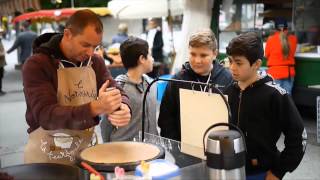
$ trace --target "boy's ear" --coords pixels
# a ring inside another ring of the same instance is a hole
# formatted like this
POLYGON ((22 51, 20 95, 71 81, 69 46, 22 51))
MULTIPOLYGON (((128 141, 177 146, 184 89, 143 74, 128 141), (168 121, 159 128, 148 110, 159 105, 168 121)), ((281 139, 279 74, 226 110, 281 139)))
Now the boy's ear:
POLYGON ((145 60, 145 57, 142 55, 140 55, 138 60, 138 64, 143 64, 145 60))
POLYGON ((215 59, 218 55, 218 50, 217 49, 213 51, 213 55, 215 56, 215 59))
POLYGON ((254 63, 254 65, 257 71, 261 66, 262 64, 262 61, 263 60, 259 59, 254 63))

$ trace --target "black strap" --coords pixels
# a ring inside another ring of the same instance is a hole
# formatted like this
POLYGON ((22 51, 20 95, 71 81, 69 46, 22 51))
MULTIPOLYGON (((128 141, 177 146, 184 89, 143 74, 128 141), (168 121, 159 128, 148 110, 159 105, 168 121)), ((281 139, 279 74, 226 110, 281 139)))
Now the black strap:
POLYGON ((244 166, 245 166, 245 151, 242 152, 227 156, 223 154, 215 154, 208 152, 206 152, 207 160, 207 166, 214 169, 221 169, 230 170, 240 168, 244 166))

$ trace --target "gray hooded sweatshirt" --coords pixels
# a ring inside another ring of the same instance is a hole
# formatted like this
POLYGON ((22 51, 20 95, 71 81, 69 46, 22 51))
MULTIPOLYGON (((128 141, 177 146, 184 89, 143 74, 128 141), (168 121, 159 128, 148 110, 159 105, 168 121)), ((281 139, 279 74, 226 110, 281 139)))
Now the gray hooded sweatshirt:
MULTIPOLYGON (((142 127, 142 110, 143 106, 142 102, 144 93, 150 83, 151 83, 152 79, 146 75, 142 76, 143 82, 140 84, 138 84, 131 82, 126 74, 118 75, 115 80, 117 81, 120 86, 121 86, 128 96, 131 102, 131 112, 132 114, 131 119, 128 125, 121 127, 117 129, 113 127, 110 137, 110 141, 132 141, 134 137, 137 137, 142 127)), ((156 117, 156 110, 157 104, 156 100, 157 90, 156 84, 153 84, 150 89, 147 96, 145 113, 146 111, 145 122, 145 132, 153 134, 158 135, 156 117)), ((107 126, 112 126, 108 120, 107 122, 107 126)))

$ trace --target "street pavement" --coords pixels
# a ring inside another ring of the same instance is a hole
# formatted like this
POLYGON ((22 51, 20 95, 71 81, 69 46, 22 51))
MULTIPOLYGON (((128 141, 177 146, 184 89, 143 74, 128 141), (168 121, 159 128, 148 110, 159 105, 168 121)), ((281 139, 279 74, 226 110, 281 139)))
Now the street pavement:
MULTIPOLYGON (((22 76, 20 70, 15 70, 14 66, 17 62, 17 52, 15 51, 5 56, 8 64, 5 68, 5 73, 3 81, 3 90, 7 92, 5 96, 0 96, 0 167, 4 167, 13 165, 23 163, 23 149, 28 137, 27 130, 27 125, 25 119, 26 104, 23 93, 22 76)), ((308 133, 308 144, 305 156, 297 169, 292 173, 286 175, 284 179, 320 179, 320 145, 316 141, 316 117, 312 118, 304 118, 304 122, 308 133)), ((13 41, 2 40, 6 50, 12 45, 13 41)), ((283 138, 278 143, 281 149, 283 146, 283 138)))

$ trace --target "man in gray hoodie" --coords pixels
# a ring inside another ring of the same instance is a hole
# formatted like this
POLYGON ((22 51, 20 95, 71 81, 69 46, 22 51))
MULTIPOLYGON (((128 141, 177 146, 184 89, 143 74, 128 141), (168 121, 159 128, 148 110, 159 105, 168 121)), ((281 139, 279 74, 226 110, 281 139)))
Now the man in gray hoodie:
MULTIPOLYGON (((144 40, 131 36, 125 41, 121 44, 120 49, 120 53, 124 67, 129 71, 125 74, 122 74, 116 77, 115 81, 116 80, 130 98, 131 104, 130 104, 132 114, 130 123, 128 125, 121 127, 115 127, 109 128, 112 126, 107 120, 107 128, 112 129, 110 136, 110 141, 132 141, 136 137, 137 137, 142 126, 142 109, 143 105, 142 102, 144 93, 148 86, 152 80, 146 73, 151 72, 153 68, 153 62, 154 60, 149 51, 148 43, 144 40)), ((153 85, 148 93, 146 104, 145 132, 153 134, 158 135, 156 117, 156 87, 157 86, 153 85)))

